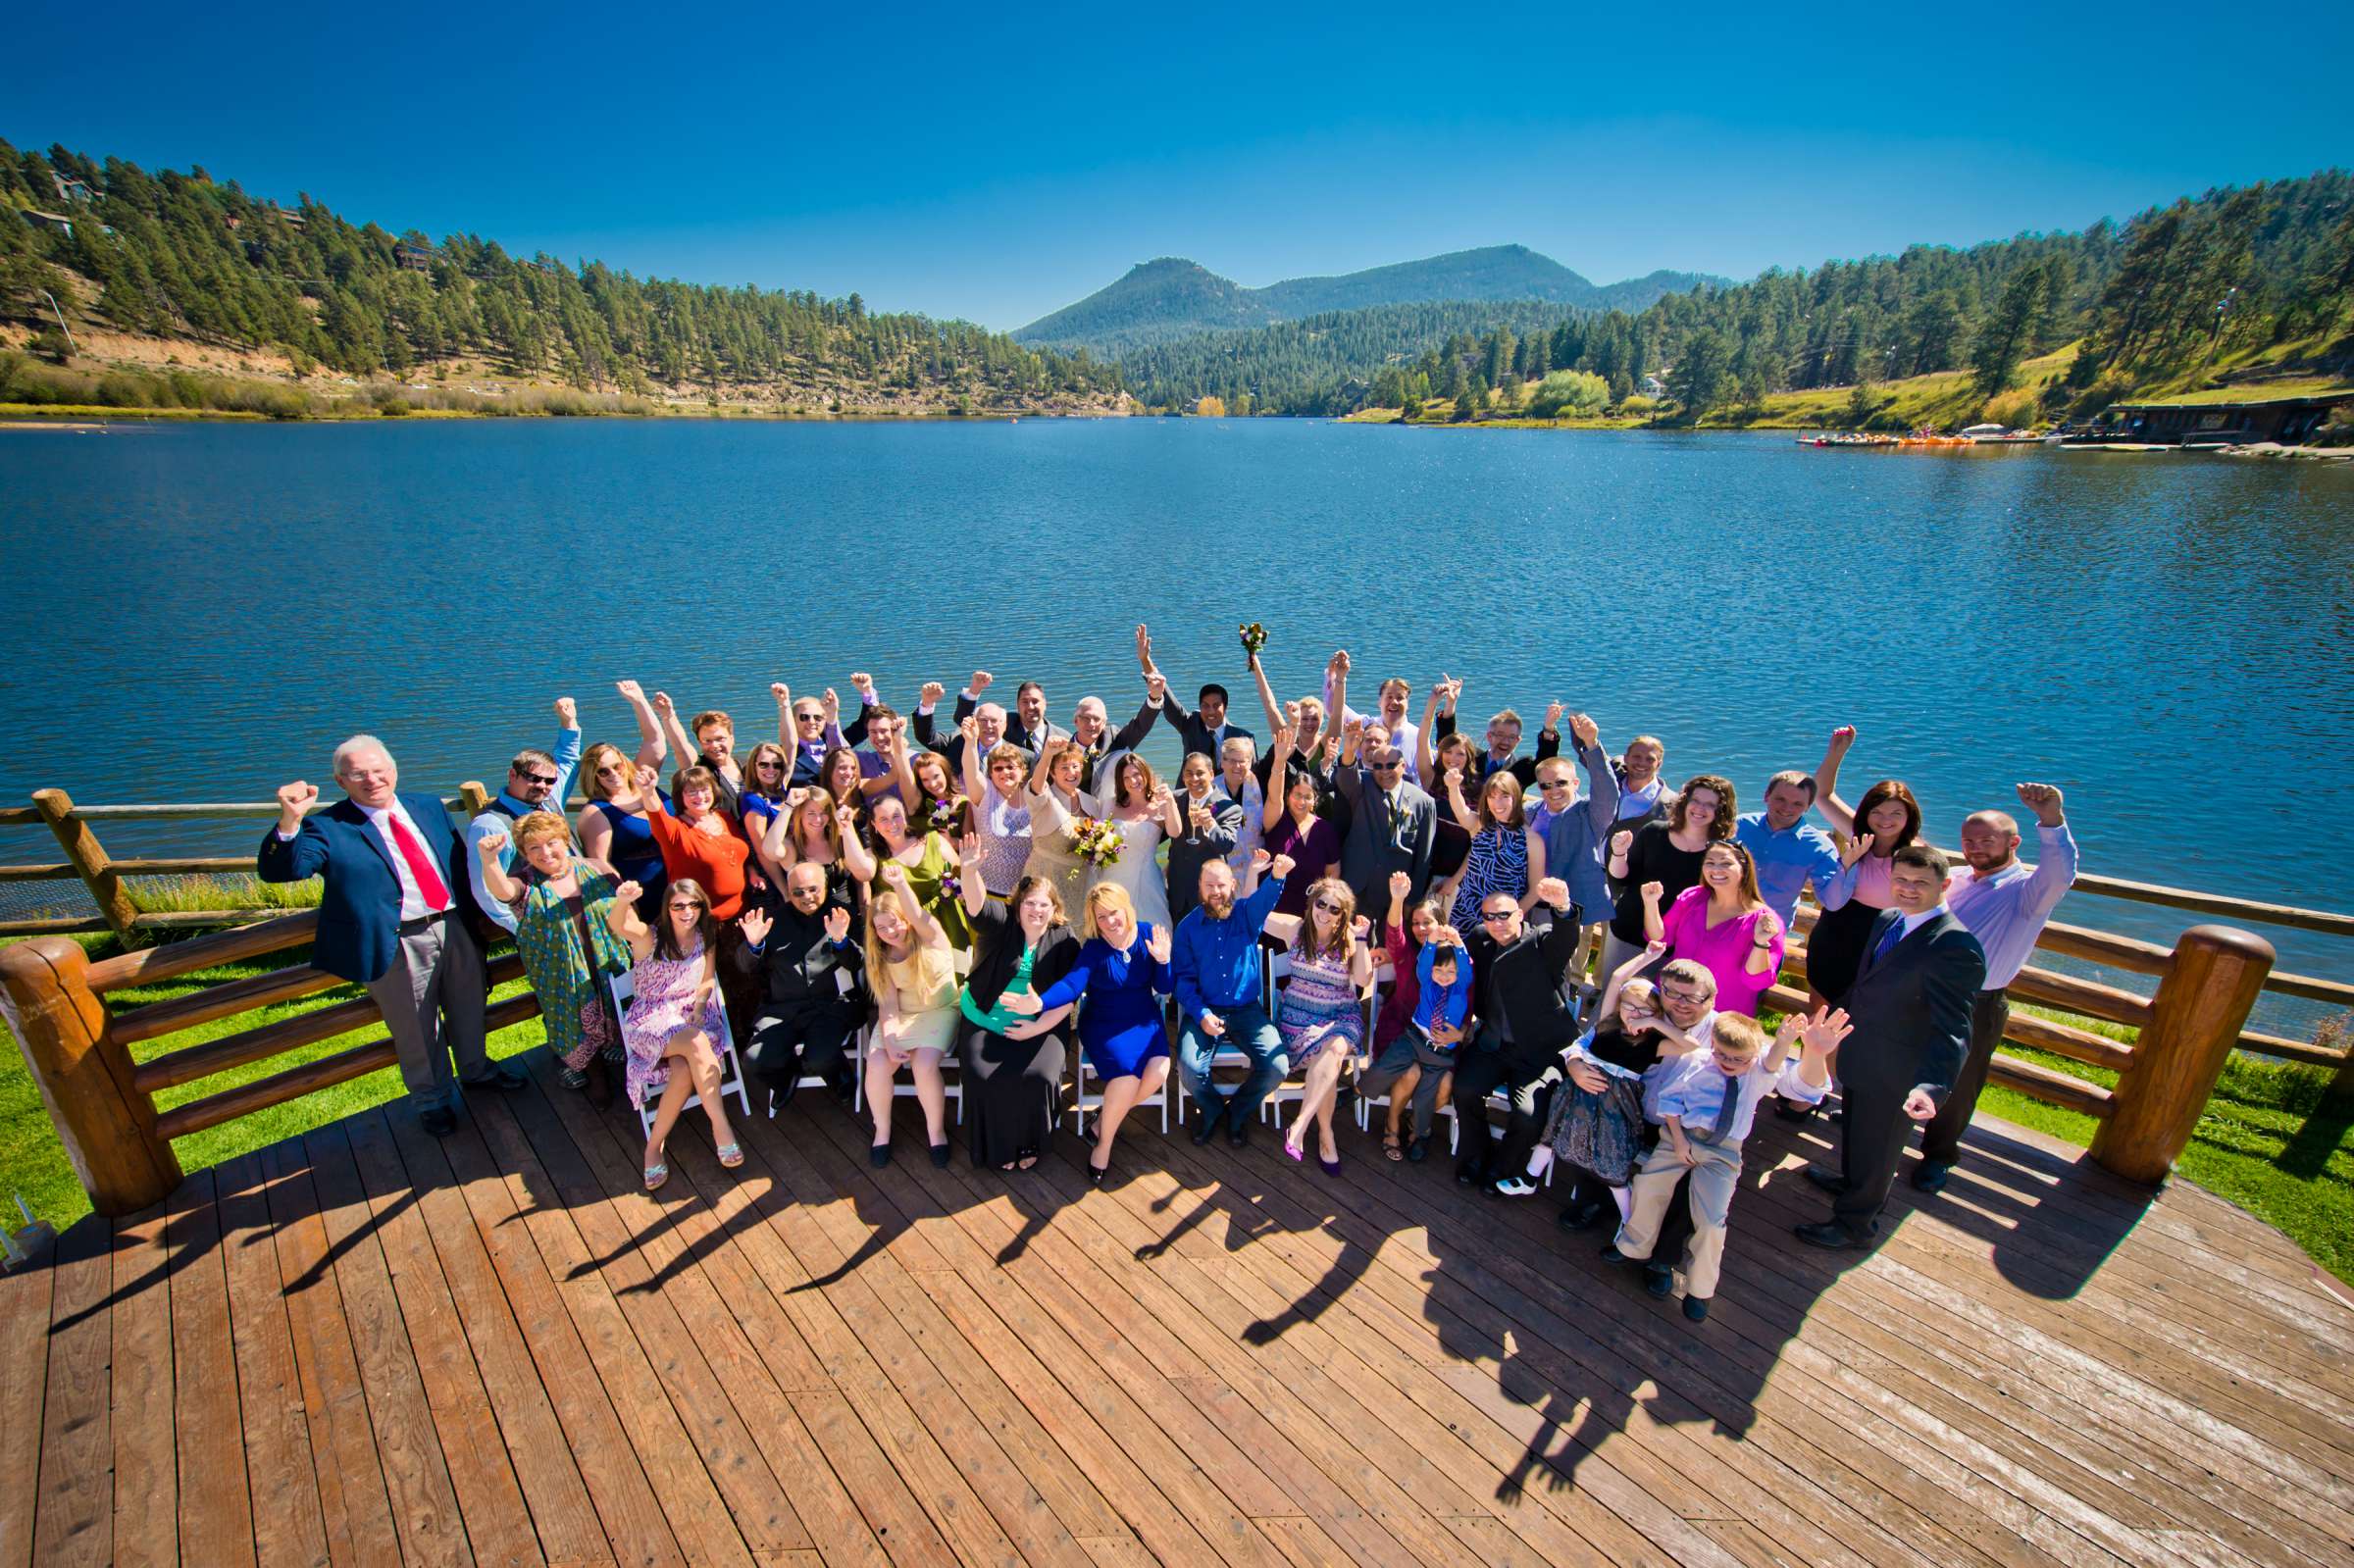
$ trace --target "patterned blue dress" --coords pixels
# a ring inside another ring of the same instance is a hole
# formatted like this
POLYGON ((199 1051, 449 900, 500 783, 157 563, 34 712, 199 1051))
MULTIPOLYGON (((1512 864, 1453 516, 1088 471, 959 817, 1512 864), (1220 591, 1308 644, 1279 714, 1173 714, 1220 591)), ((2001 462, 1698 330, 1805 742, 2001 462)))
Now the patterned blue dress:
POLYGON ((1293 1072, 1300 1072, 1325 1048, 1337 1044, 1345 1051, 1362 1047, 1364 1023, 1359 994, 1352 981, 1348 961, 1334 954, 1308 960, 1295 947, 1289 980, 1282 989, 1274 1022, 1293 1072))
POLYGON ((1529 891, 1527 835, 1524 828, 1498 826, 1483 830, 1472 837, 1448 922, 1466 939, 1480 929, 1479 915, 1484 901, 1492 892, 1508 892, 1517 901, 1525 897, 1529 891))

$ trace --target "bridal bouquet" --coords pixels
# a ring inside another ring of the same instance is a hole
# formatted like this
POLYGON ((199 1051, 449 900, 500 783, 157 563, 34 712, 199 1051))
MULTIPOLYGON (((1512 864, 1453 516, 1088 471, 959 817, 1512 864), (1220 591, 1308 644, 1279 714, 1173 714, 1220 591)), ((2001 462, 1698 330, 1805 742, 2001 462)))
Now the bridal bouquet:
POLYGON ((1071 829, 1072 847, 1075 854, 1086 863, 1099 869, 1109 867, 1117 862, 1124 845, 1123 836, 1115 824, 1101 819, 1083 817, 1076 820, 1071 829))
POLYGON ((1240 638, 1248 658, 1254 658, 1267 641, 1267 632, 1262 624, 1254 622, 1239 626, 1240 638))

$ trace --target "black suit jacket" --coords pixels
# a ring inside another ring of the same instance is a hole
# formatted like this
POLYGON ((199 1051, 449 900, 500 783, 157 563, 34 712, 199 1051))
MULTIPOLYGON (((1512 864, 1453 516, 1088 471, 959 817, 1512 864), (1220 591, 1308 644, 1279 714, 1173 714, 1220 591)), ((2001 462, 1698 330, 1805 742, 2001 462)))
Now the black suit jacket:
POLYGON ((1437 806, 1430 794, 1408 782, 1398 785, 1403 819, 1396 838, 1391 835, 1381 789, 1370 774, 1360 766, 1342 766, 1335 776, 1339 790, 1350 809, 1350 818, 1343 842, 1342 873, 1356 896, 1359 911, 1379 920, 1389 904, 1388 879, 1394 872, 1405 871, 1411 879, 1408 903, 1424 896, 1430 880, 1430 861, 1436 838, 1437 806))
POLYGON ((794 1013, 805 1008, 857 1010, 863 1007, 863 955, 855 931, 837 947, 824 931, 825 904, 814 914, 805 914, 789 902, 774 915, 774 925, 761 949, 767 986, 765 1007, 776 1012, 794 1013), (845 994, 840 981, 845 975, 852 984, 845 994))
MULTIPOLYGON (((1161 713, 1180 736, 1184 754, 1202 753, 1210 757, 1214 765, 1223 765, 1217 743, 1213 742, 1211 729, 1201 720, 1199 712, 1186 710, 1174 694, 1164 691, 1161 713)), ((1230 717, 1224 728, 1224 738, 1255 738, 1250 731, 1233 722, 1230 717)))
POLYGON ((1551 927, 1523 926, 1522 935, 1510 944, 1500 944, 1483 929, 1465 937, 1465 949, 1473 966, 1474 1005, 1479 1025, 1478 1040, 1490 1041, 1499 1015, 1510 1019, 1513 1039, 1504 1050, 1509 1059, 1526 1064, 1559 1054, 1578 1037, 1577 1017, 1562 994, 1561 977, 1580 940, 1583 922, 1574 903, 1566 912, 1555 913, 1551 927))
POLYGON ((1967 1055, 1971 1011, 1985 979, 1985 955, 1979 942, 1952 914, 1941 912, 1903 938, 1875 963, 1870 956, 1885 933, 1904 917, 1890 908, 1879 915, 1868 935, 1865 961, 1843 1003, 1854 1031, 1839 1051, 1838 1072, 1844 1092, 1896 1103, 1918 1086, 1941 1105, 1967 1055))

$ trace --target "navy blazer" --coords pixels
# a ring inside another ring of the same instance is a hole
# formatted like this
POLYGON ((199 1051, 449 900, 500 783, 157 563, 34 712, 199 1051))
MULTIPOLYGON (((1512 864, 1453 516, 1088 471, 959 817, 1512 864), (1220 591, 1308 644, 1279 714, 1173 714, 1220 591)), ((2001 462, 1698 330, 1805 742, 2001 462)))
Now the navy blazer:
MULTIPOLYGON (((281 841, 273 823, 257 853, 256 874, 262 882, 288 883, 323 876, 324 891, 311 962, 319 969, 364 985, 386 973, 397 948, 401 890, 390 848, 357 804, 347 797, 333 805, 310 812, 294 839, 281 841)), ((454 908, 467 885, 463 843, 440 798, 429 793, 400 792, 397 796, 440 869, 454 908)))
POLYGON ((1854 1033, 1839 1052, 1838 1071, 1843 1087, 1887 1096, 1891 1106, 1916 1087, 1924 1087, 1941 1106, 1967 1056, 1971 1011, 1985 978, 1985 957, 1979 941, 1949 911, 1925 922, 1874 963, 1870 951, 1903 913, 1893 908, 1882 911, 1871 926, 1860 974, 1842 1001, 1854 1033))

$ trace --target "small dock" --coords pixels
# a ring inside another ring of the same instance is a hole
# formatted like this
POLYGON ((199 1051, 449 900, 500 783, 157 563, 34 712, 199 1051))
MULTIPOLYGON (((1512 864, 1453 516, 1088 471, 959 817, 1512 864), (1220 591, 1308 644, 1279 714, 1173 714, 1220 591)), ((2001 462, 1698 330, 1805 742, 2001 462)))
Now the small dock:
POLYGON ((0 1280, 0 1564, 820 1564, 885 1568, 1583 1564, 1889 1568, 2343 1563, 2354 1559, 2354 1305, 2280 1235, 2180 1182, 2154 1196, 2043 1137, 1982 1119, 1945 1195, 1919 1200, 1900 1182, 1895 1235, 1868 1259, 1799 1246, 1788 1227, 1822 1207, 1798 1168, 1835 1130, 1761 1123, 1713 1320, 1696 1328, 1595 1256, 1605 1233, 1563 1234, 1548 1196, 1508 1203, 1456 1187, 1447 1161, 1393 1166, 1352 1128, 1339 1180, 1284 1159, 1272 1135, 1238 1152, 1132 1123, 1109 1185, 1091 1192, 1069 1135, 1032 1174, 932 1169, 908 1131, 893 1167, 870 1170, 862 1126, 815 1095, 746 1129, 746 1167, 720 1172, 698 1116, 681 1125, 668 1190, 642 1194, 635 1119, 559 1090, 539 1050, 528 1092, 474 1101, 456 1136, 435 1141, 399 1111, 369 1111, 194 1175, 158 1208, 76 1225, 47 1263, 0 1280))

